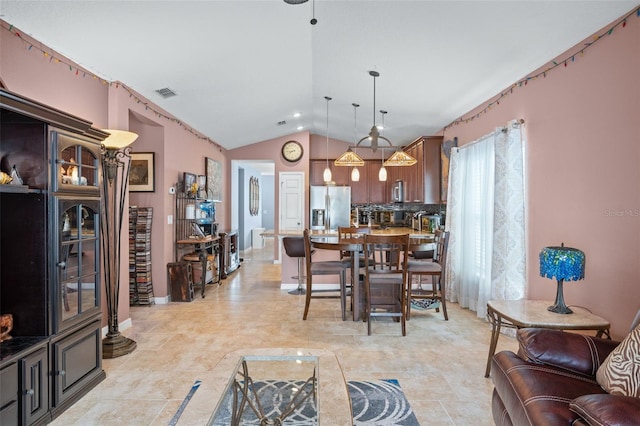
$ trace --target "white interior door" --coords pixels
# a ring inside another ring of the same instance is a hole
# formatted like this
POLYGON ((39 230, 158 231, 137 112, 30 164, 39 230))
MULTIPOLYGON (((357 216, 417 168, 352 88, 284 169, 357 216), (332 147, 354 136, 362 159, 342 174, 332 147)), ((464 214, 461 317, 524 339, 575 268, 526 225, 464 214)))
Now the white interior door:
POLYGON ((280 215, 279 231, 303 230, 305 221, 304 210, 304 172, 279 172, 279 208, 280 215))

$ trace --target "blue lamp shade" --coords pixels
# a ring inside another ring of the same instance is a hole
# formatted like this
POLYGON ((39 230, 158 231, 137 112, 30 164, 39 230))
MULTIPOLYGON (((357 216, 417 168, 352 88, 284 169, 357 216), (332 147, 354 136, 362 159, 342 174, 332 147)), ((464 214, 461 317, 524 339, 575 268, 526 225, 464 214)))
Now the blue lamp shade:
POLYGON ((585 266, 585 254, 580 250, 573 248, 561 246, 562 247, 544 247, 540 253, 540 275, 544 277, 558 280, 571 281, 581 280, 584 278, 585 266))
POLYGON ((548 307, 548 310, 560 314, 571 314, 572 310, 565 305, 563 294, 563 282, 581 280, 584 278, 585 266, 585 253, 575 248, 565 247, 563 243, 560 247, 544 247, 540 253, 540 276, 557 280, 557 291, 555 304, 548 307))

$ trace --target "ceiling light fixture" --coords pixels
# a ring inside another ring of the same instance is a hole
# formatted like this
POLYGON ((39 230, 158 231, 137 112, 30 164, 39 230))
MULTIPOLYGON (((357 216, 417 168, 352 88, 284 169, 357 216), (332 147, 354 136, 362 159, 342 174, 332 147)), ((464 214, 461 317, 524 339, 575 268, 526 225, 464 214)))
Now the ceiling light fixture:
MULTIPOLYGON (((394 153, 382 164, 386 167, 395 166, 411 166, 418 162, 417 160, 405 152, 397 148, 394 153)), ((384 132, 384 117, 387 111, 381 110, 380 112, 382 116, 382 128, 384 132)))
POLYGON ((329 156, 328 151, 329 153, 329 102, 332 98, 325 95, 327 116, 326 117, 327 122, 326 125, 326 167, 323 173, 323 179, 325 183, 329 183, 332 179, 332 175, 331 170, 329 167, 329 159, 328 161, 329 156))
MULTIPOLYGON (((384 152, 383 155, 383 165, 380 171, 380 180, 386 180, 386 170, 384 166, 410 166, 416 163, 417 160, 398 148, 394 147, 390 140, 379 132, 384 129, 384 115, 388 112, 381 109, 383 123, 380 129, 376 124, 376 78, 381 75, 376 71, 369 71, 369 75, 373 77, 373 124, 368 135, 362 138, 355 143, 355 147, 359 147, 368 148, 375 152, 379 149, 394 149, 397 151, 384 163, 384 152), (390 147, 380 147, 380 141, 384 141, 390 147), (365 141, 369 141, 369 145, 360 145, 365 141)), ((350 146, 349 149, 335 161, 335 165, 348 166, 355 166, 358 161, 363 162, 356 165, 363 165, 364 163, 360 157, 353 153, 350 146)))
MULTIPOLYGON (((310 24, 312 25, 316 25, 318 21, 315 18, 315 0, 313 0, 312 3, 312 19, 310 20, 310 24)), ((295 5, 305 3, 309 0, 284 0, 284 2, 288 4, 295 5)))
POLYGON ((386 181, 387 179, 387 173, 386 169, 384 165, 384 149, 382 149, 381 152, 382 156, 381 167, 379 171, 379 176, 378 174, 379 181, 386 181))

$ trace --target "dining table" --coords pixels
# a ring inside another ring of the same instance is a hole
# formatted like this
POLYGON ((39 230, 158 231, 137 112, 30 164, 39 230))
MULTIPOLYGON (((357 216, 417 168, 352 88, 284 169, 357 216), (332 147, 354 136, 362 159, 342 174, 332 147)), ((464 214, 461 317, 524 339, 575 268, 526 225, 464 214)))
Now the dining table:
MULTIPOLYGON (((310 241, 313 248, 325 250, 334 250, 346 252, 350 252, 351 263, 352 305, 353 321, 365 320, 364 315, 364 293, 360 276, 360 258, 364 249, 364 234, 356 234, 356 236, 351 238, 340 238, 335 235, 311 234, 310 241)), ((410 238, 409 251, 426 251, 435 249, 434 234, 416 233, 409 233, 410 238)), ((401 235, 407 233, 400 230, 394 231, 392 227, 380 232, 383 230, 372 230, 372 234, 384 233, 386 235, 401 235)))

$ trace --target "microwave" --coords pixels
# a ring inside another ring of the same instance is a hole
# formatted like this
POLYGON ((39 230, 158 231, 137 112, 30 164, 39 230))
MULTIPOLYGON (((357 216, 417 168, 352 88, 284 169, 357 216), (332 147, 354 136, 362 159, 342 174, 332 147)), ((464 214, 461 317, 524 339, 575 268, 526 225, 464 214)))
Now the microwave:
POLYGON ((402 180, 396 180, 392 185, 391 194, 391 198, 392 202, 396 203, 400 203, 404 202, 405 196, 404 188, 404 184, 402 180))

